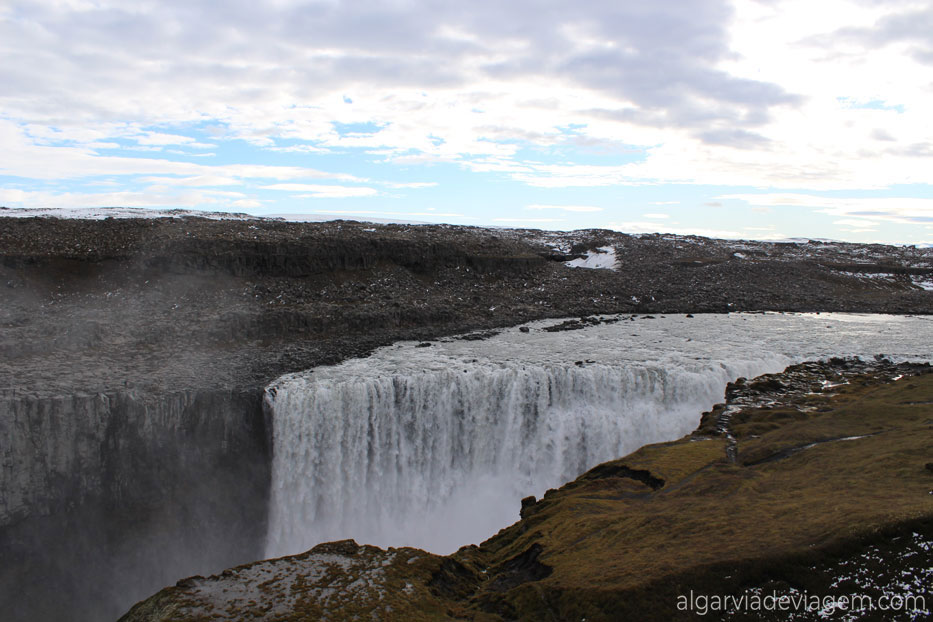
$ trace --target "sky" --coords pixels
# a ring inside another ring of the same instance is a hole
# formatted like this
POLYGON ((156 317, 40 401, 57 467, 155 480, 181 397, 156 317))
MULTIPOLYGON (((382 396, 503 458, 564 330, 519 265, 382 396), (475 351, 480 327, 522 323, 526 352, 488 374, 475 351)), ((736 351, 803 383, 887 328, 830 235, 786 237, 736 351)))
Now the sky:
POLYGON ((570 1, 311 0, 133 0, 2 0, 0 12, 0 206, 34 208, 119 207, 180 208, 265 215, 302 214, 560 230, 599 227, 629 232, 664 232, 753 239, 811 238, 930 245, 933 237, 933 0, 760 0, 570 1))

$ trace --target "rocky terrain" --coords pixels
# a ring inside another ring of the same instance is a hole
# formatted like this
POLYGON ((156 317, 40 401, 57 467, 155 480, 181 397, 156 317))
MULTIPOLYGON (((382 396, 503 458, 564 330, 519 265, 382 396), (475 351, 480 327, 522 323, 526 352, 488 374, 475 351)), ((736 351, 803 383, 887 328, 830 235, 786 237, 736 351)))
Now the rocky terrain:
POLYGON ((847 311, 929 314, 933 308, 933 249, 809 242, 764 243, 666 235, 632 236, 598 229, 568 233, 444 226, 378 225, 353 222, 302 223, 245 219, 215 220, 176 215, 170 218, 81 220, 48 218, 0 218, 0 530, 0 608, 10 620, 115 619, 129 604, 207 564, 217 570, 261 557, 269 474, 269 429, 262 403, 262 388, 280 374, 345 359, 401 339, 429 339, 473 330, 479 339, 485 330, 548 317, 585 317, 599 313, 724 312, 746 310, 847 311), (578 264, 609 266, 615 269, 586 269, 578 264))
POLYGON ((693 619, 702 611, 717 619, 858 619, 903 620, 931 619, 933 604, 933 455, 929 441, 933 426, 933 375, 929 366, 837 360, 793 366, 782 372, 728 385, 725 402, 706 414, 696 433, 673 442, 646 446, 632 454, 596 467, 561 488, 522 502, 522 519, 479 546, 468 546, 445 558, 408 548, 384 550, 347 541, 322 544, 303 554, 236 567, 215 576, 186 578, 134 607, 122 621, 189 620, 654 620, 693 619), (881 608, 883 595, 922 596, 926 604, 885 611, 801 606, 790 612, 732 608, 704 610, 711 595, 788 597, 866 595, 881 608))
POLYGON ((353 222, 293 223, 270 220, 214 220, 187 218, 72 220, 49 218, 0 218, 0 286, 5 286, 0 316, 0 388, 52 394, 136 387, 155 390, 218 387, 256 387, 285 372, 338 360, 396 340, 429 337, 544 318, 622 312, 718 312, 754 310, 928 313, 933 309, 933 249, 829 243, 770 243, 662 235, 632 236, 598 229, 568 233, 444 226, 379 225, 353 222), (618 270, 567 267, 566 263, 598 248, 614 248, 618 270))

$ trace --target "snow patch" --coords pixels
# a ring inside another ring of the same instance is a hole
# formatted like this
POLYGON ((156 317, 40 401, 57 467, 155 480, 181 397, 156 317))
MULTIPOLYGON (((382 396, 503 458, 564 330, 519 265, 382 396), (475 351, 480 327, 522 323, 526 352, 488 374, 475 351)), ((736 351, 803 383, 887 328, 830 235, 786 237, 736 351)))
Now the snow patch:
POLYGON ((194 217, 215 220, 239 220, 305 222, 313 223, 341 220, 379 224, 401 224, 410 225, 431 224, 426 222, 389 218, 364 217, 359 215, 314 213, 310 214, 272 214, 260 216, 240 213, 176 209, 167 210, 143 208, 108 207, 92 208, 14 208, 0 207, 0 217, 28 218, 33 217, 92 220, 139 218, 143 219, 182 218, 194 217))
POLYGON ((618 269, 618 262, 614 248, 607 246, 588 251, 586 258, 580 258, 565 262, 566 266, 574 268, 603 269, 608 269, 614 271, 618 269))
POLYGON ((67 219, 102 220, 109 218, 121 219, 134 218, 176 218, 197 217, 216 220, 257 220, 257 217, 241 213, 213 212, 180 209, 164 210, 137 208, 106 207, 98 208, 7 208, 0 208, 0 217, 28 218, 39 217, 67 219))
POLYGON ((911 277, 912 282, 915 286, 928 291, 933 291, 933 275, 925 275, 921 276, 915 276, 911 277))

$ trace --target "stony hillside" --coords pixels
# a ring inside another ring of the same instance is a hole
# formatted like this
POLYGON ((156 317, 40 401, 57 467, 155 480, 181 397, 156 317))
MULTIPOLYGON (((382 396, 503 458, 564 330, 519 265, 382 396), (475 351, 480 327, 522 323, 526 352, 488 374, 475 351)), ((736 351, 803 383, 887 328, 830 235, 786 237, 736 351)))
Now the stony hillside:
POLYGON ((185 218, 74 220, 50 218, 0 218, 0 286, 5 286, 0 313, 0 386, 49 394, 134 387, 157 389, 260 386, 282 373, 341 359, 399 339, 429 337, 544 318, 620 312, 717 312, 756 310, 930 313, 933 309, 933 249, 829 243, 768 243, 657 235, 633 236, 598 229, 567 233, 444 226, 378 225, 352 222, 294 223, 270 220, 216 220, 185 218), (572 268, 566 264, 599 249, 615 252, 617 270, 572 268))

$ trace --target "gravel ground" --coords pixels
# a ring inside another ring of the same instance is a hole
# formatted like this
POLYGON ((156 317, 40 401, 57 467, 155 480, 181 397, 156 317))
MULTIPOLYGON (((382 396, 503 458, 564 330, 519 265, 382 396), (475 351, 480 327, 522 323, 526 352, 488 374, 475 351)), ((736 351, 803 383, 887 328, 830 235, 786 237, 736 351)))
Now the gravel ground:
POLYGON ((286 372, 334 362, 400 339, 422 339, 544 318, 621 312, 836 311, 928 314, 932 312, 933 249, 834 243, 776 243, 713 240, 691 236, 657 235, 632 236, 603 230, 560 232, 422 225, 380 225, 353 222, 293 223, 276 220, 219 220, 179 217, 88 220, 45 218, 0 218, 0 390, 49 395, 135 387, 160 391, 171 388, 257 387, 286 372), (613 248, 618 260, 615 270, 574 268, 566 264, 600 248, 613 248))

